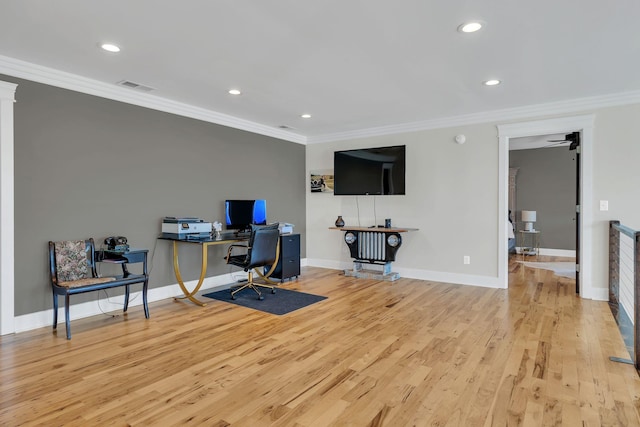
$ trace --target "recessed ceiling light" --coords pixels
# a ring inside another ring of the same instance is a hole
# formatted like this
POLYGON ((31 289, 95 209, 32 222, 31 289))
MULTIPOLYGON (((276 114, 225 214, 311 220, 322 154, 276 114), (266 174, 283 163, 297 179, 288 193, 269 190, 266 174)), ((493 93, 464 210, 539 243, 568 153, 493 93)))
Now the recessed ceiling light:
POLYGON ((474 22, 470 22, 464 23, 459 26, 458 27, 458 31, 461 32, 466 33, 470 33, 475 32, 479 30, 483 27, 483 23, 478 21, 472 21, 474 22))
POLYGON ((240 95, 241 93, 241 91, 237 89, 231 89, 227 92, 230 94, 235 95, 240 95))
POLYGON ((496 79, 492 79, 484 82, 483 84, 487 86, 493 86, 501 84, 501 81, 496 79))
POLYGON ((311 118, 311 115, 306 113, 304 114, 302 114, 301 117, 306 119, 311 118))
POLYGON ((104 43, 99 46, 103 49, 103 50, 114 53, 116 53, 120 51, 120 49, 117 45, 109 43, 104 43))

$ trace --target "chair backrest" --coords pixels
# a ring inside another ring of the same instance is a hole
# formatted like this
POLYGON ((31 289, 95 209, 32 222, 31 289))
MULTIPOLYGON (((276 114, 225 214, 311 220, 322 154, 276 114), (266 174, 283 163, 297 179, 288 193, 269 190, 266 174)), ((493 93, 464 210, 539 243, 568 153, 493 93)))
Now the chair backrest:
POLYGON ((278 223, 264 226, 252 225, 251 235, 249 241, 249 250, 247 254, 248 262, 247 268, 252 268, 272 264, 274 263, 277 257, 277 249, 279 234, 278 223))
POLYGON ((96 277, 94 258, 94 243, 92 238, 87 240, 49 242, 49 249, 51 277, 54 283, 64 282, 96 277))

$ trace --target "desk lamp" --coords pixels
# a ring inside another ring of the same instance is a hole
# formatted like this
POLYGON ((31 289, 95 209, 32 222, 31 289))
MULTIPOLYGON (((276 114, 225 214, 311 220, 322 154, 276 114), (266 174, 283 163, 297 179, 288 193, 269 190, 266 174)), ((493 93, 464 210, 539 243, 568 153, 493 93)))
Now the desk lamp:
POLYGON ((521 218, 522 220, 525 224, 525 231, 534 231, 533 226, 533 224, 536 220, 536 211, 529 211, 523 210, 521 213, 521 218))

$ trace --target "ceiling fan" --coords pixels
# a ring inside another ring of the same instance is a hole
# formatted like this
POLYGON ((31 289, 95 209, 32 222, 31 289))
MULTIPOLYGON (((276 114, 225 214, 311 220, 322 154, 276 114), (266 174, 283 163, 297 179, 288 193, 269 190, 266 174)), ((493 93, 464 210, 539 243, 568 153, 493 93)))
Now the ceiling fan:
POLYGON ((553 143, 546 146, 546 147, 550 147, 564 144, 569 143, 569 150, 575 150, 579 146, 580 142, 580 136, 579 132, 573 132, 564 136, 565 138, 561 140, 548 140, 547 142, 553 143))

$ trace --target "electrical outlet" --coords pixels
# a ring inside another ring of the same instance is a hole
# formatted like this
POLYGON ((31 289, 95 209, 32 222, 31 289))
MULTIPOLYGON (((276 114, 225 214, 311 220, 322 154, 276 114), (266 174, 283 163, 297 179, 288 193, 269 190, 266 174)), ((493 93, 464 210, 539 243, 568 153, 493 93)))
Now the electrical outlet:
POLYGON ((470 256, 464 256, 463 261, 464 264, 470 264, 470 256))

